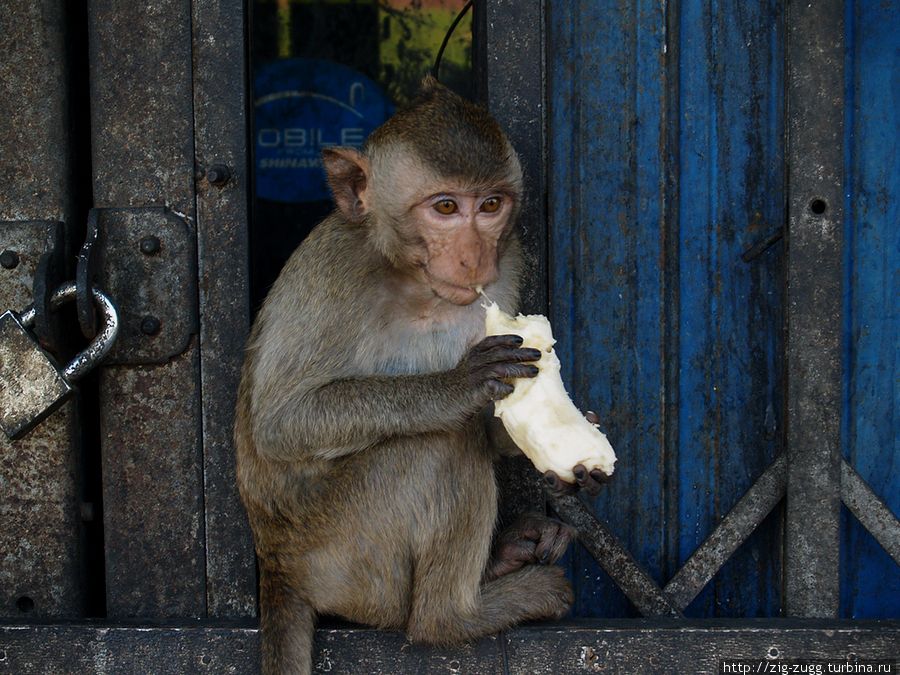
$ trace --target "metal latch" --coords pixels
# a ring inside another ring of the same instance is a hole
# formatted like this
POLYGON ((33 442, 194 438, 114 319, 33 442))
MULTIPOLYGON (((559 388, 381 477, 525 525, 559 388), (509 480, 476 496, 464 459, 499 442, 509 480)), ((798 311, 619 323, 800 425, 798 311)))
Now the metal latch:
MULTIPOLYGON (((93 288, 91 292, 102 325, 90 344, 61 370, 53 359, 39 344, 30 332, 36 321, 36 311, 33 305, 19 313, 9 310, 0 315, 0 428, 12 440, 20 438, 62 405, 74 390, 72 385, 96 366, 111 349, 119 330, 118 314, 111 300, 100 290, 93 288)), ((57 288, 50 297, 50 306, 54 309, 76 298, 76 283, 72 281, 57 288)))

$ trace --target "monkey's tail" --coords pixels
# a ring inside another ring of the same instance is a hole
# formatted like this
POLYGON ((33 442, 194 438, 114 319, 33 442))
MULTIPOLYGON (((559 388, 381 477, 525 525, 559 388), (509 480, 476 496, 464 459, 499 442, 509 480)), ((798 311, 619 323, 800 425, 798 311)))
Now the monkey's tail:
POLYGON ((262 675, 310 675, 312 671, 313 646, 316 622, 316 612, 303 596, 288 584, 285 576, 277 572, 268 571, 260 566, 260 624, 262 635, 262 675))

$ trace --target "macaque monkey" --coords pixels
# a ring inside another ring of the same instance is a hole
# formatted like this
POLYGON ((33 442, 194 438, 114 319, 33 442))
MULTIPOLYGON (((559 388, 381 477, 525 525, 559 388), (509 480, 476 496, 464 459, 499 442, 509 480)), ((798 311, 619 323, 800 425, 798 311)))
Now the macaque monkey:
MULTIPOLYGON (((485 408, 514 389, 509 379, 536 376, 540 351, 522 348, 519 336, 484 336, 485 313, 476 288, 480 286, 509 313, 516 308, 521 254, 513 225, 521 203, 522 175, 517 156, 496 122, 484 111, 427 77, 418 100, 373 132, 361 152, 348 148, 326 148, 322 158, 337 207, 292 255, 260 310, 249 340, 239 393, 235 431, 239 488, 250 519, 259 561, 263 672, 309 673, 316 615, 327 614, 382 628, 404 629, 412 641, 441 645, 459 643, 491 634, 525 620, 562 617, 574 600, 570 586, 556 562, 575 535, 573 528, 540 515, 525 516, 492 542, 498 508, 493 464, 498 452, 488 443, 485 408)), ((591 490, 596 484, 582 470, 578 484, 591 490)), ((566 488, 555 476, 548 476, 551 487, 566 488)))

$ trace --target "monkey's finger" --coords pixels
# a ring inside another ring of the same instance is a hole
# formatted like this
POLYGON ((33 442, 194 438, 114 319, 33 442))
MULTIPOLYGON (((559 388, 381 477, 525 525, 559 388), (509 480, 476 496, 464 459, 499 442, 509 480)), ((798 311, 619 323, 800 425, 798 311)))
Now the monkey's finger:
POLYGON ((574 493, 577 489, 577 485, 563 481, 553 470, 548 470, 543 474, 543 478, 551 493, 555 497, 563 497, 574 493))
POLYGON ((596 496, 599 492, 606 478, 602 471, 595 469, 589 473, 584 466, 580 464, 574 467, 573 471, 578 487, 585 491, 591 496, 596 496))
POLYGON ((592 496, 596 496, 599 492, 601 485, 586 468, 583 464, 578 464, 573 469, 573 473, 576 479, 577 486, 592 496))
POLYGON ((552 520, 548 520, 543 529, 540 537, 535 548, 535 556, 540 564, 546 564, 550 561, 551 553, 554 548, 554 544, 560 532, 561 523, 552 520))
POLYGON ((600 420, 599 415, 592 411, 588 411, 584 413, 585 419, 592 424, 599 424, 600 420))
POLYGON ((489 379, 486 384, 491 400, 500 400, 510 395, 514 390, 514 386, 498 379, 489 379))
POLYGON ((541 354, 540 350, 529 348, 506 348, 496 347, 479 355, 478 360, 482 363, 487 364, 513 362, 513 363, 530 362, 536 361, 540 359, 541 354))
POLYGON ((524 377, 531 378, 536 377, 540 370, 535 366, 528 364, 496 364, 491 367, 489 372, 492 377, 504 379, 507 378, 520 378, 524 377))
POLYGON ((501 561, 507 561, 512 560, 524 563, 531 562, 535 559, 536 553, 536 542, 525 539, 518 539, 518 540, 506 543, 500 546, 497 550, 495 556, 496 560, 501 561))
POLYGON ((602 470, 598 469, 594 469, 590 471, 591 477, 600 484, 604 484, 608 483, 612 479, 612 475, 605 474, 602 470))
POLYGON ((503 335, 495 335, 487 336, 474 346, 472 350, 485 351, 498 347, 513 348, 521 347, 523 340, 521 336, 513 334, 505 334, 503 335))
POLYGON ((547 564, 552 564, 558 561, 565 552, 569 545, 577 536, 577 530, 570 526, 559 522, 553 537, 548 537, 545 549, 541 548, 540 543, 534 554, 539 557, 540 562, 547 564))

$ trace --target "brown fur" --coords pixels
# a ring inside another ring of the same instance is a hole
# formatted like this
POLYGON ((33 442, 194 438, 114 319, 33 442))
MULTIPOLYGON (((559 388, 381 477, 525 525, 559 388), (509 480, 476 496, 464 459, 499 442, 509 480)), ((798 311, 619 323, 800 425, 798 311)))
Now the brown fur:
POLYGON ((509 312, 515 308, 521 255, 512 227, 521 189, 521 171, 505 137, 488 114, 430 83, 422 101, 375 133, 363 154, 338 148, 324 157, 339 210, 320 224, 291 257, 258 315, 248 345, 239 394, 235 433, 240 491, 249 515, 259 560, 264 673, 309 672, 315 615, 325 613, 384 628, 405 629, 412 640, 435 644, 457 643, 495 632, 524 620, 561 616, 571 603, 571 591, 560 569, 533 564, 558 559, 573 533, 531 521, 503 539, 510 560, 488 564, 497 507, 493 463, 496 454, 489 446, 481 412, 490 401, 511 391, 504 378, 535 374, 524 362, 537 357, 507 337, 484 339, 482 303, 456 304, 437 295, 424 279, 435 258, 410 210, 423 196, 446 189, 496 191, 514 202, 502 229, 488 235, 495 279, 485 290, 509 312), (420 148, 429 133, 443 144, 452 135, 453 157, 420 148), (462 175, 458 162, 491 152, 491 159, 462 175), (451 175, 440 175, 443 161, 451 163, 451 175))

